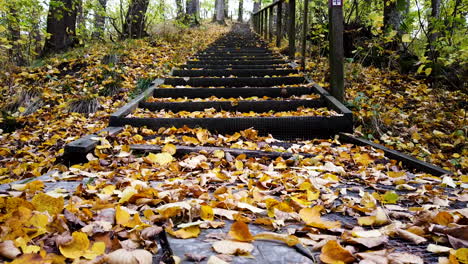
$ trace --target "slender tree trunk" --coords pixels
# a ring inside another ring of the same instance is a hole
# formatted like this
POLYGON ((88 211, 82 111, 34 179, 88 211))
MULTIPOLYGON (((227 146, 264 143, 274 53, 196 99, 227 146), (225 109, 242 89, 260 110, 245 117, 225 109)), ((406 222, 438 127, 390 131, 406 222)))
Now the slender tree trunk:
POLYGON ((225 18, 228 18, 229 20, 229 0, 224 0, 224 8, 225 18))
POLYGON ((224 0, 216 0, 216 22, 220 24, 225 24, 225 4, 224 0))
POLYGON ((98 0, 99 4, 95 11, 94 26, 94 30, 92 35, 94 39, 102 39, 104 35, 105 27, 105 17, 104 15, 106 11, 107 0, 98 0))
POLYGON ((187 23, 191 26, 197 26, 200 24, 199 19, 199 0, 187 0, 186 12, 187 16, 187 23))
POLYGON ((125 22, 123 26, 123 38, 141 38, 147 36, 145 29, 145 17, 147 9, 149 4, 149 0, 131 0, 125 19, 125 22))
POLYGON ((253 3, 253 13, 258 12, 261 8, 261 0, 255 0, 253 3))
POLYGON ((238 16, 238 22, 242 23, 243 21, 243 0, 239 0, 238 16))
POLYGON ((184 14, 183 9, 183 4, 182 0, 175 0, 176 4, 176 11, 177 17, 178 19, 182 17, 183 17, 184 14))
POLYGON ((19 42, 21 38, 21 34, 20 21, 18 16, 18 12, 17 8, 14 3, 8 3, 7 6, 8 12, 9 14, 7 22, 8 22, 8 29, 9 33, 8 35, 8 39, 12 46, 9 50, 9 57, 14 64, 19 66, 23 66, 27 64, 26 59, 25 59, 21 50, 21 46, 19 42))
POLYGON ((52 52, 62 52, 73 46, 77 43, 76 38, 76 26, 77 12, 76 5, 74 0, 52 0, 54 4, 50 4, 47 19, 47 30, 48 36, 46 39, 42 55, 46 55, 52 52))
POLYGON ((409 2, 406 0, 384 0, 384 26, 385 30, 388 30, 392 29, 398 31, 401 35, 401 25, 404 18, 404 14, 408 12, 409 2))

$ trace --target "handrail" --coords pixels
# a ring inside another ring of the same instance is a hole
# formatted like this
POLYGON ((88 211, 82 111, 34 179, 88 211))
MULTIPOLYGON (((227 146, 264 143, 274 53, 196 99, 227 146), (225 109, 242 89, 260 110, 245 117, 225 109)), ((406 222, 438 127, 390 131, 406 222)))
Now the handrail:
MULTIPOLYGON (((295 60, 296 42, 296 0, 276 0, 275 2, 267 6, 252 14, 252 24, 254 31, 266 41, 273 42, 273 36, 276 35, 276 46, 281 48, 281 42, 284 36, 283 27, 285 22, 287 25, 288 47, 289 59, 295 60), (288 8, 283 21, 283 6, 288 8), (274 18, 276 18, 276 29, 273 28, 274 22, 274 18), (277 6, 275 16, 274 11, 277 6)), ((329 60, 331 76, 330 83, 331 92, 339 101, 344 102, 344 64, 343 41, 343 0, 329 0, 329 27, 330 53, 329 60)), ((308 23, 307 21, 309 0, 304 0, 304 6, 302 14, 301 65, 304 71, 306 67, 306 52, 308 23)))
POLYGON ((269 8, 271 8, 279 4, 280 3, 284 2, 286 0, 278 0, 269 5, 263 8, 252 14, 253 15, 255 15, 269 8))

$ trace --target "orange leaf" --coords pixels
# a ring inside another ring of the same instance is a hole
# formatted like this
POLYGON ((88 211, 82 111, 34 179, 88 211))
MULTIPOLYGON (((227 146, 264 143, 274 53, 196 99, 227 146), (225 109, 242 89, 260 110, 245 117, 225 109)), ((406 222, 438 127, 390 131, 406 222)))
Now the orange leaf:
POLYGON ((339 263, 350 263, 354 262, 355 259, 351 253, 340 245, 336 240, 330 240, 323 246, 321 252, 320 256, 320 260, 326 263, 334 264, 339 263))
POLYGON ((246 242, 252 241, 253 239, 253 237, 249 230, 249 228, 247 224, 243 222, 237 221, 234 223, 233 223, 229 232, 229 235, 233 238, 239 241, 246 242))

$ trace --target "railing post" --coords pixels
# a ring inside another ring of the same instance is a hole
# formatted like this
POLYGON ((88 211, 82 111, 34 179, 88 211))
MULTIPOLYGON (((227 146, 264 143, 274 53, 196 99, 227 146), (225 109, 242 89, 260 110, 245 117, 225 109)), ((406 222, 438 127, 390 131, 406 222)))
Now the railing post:
POLYGON ((295 57, 295 30, 295 0, 289 0, 289 17, 288 21, 289 25, 288 24, 289 32, 289 56, 292 61, 295 57))
POLYGON ((342 0, 329 0, 329 17, 330 31, 329 35, 330 41, 330 48, 329 59, 331 79, 330 84, 331 89, 331 93, 335 98, 341 102, 344 102, 344 61, 343 38, 343 17, 342 0))
POLYGON ((308 10, 309 0, 304 0, 304 6, 303 21, 302 48, 302 52, 301 65, 303 70, 305 70, 306 64, 306 40, 307 36, 308 20, 308 10))
POLYGON ((258 14, 260 22, 259 35, 262 36, 263 32, 263 14, 264 13, 260 12, 258 14))
POLYGON ((282 8, 283 4, 281 1, 277 6, 277 21, 276 38, 276 46, 279 47, 281 46, 282 36, 282 8))
POLYGON ((264 39, 266 40, 268 36, 268 13, 266 9, 263 10, 264 16, 264 22, 265 20, 264 29, 264 39))
POLYGON ((273 36, 273 10, 274 6, 272 6, 268 9, 269 15, 269 42, 272 42, 273 36))

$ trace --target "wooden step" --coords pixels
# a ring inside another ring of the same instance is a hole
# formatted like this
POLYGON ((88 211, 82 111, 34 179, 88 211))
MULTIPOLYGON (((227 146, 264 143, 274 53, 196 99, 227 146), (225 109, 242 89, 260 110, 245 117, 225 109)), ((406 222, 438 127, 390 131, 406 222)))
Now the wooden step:
POLYGON ((175 86, 186 86, 186 85, 194 87, 196 86, 207 87, 242 87, 249 86, 264 87, 268 87, 278 85, 285 85, 300 84, 305 82, 305 79, 302 77, 271 77, 267 78, 263 77, 253 78, 249 77, 227 78, 211 78, 207 77, 203 78, 199 77, 188 77, 186 78, 166 78, 164 84, 175 86))
POLYGON ((276 87, 257 87, 235 88, 231 87, 221 88, 189 87, 185 88, 158 88, 154 89, 153 94, 154 97, 165 98, 171 97, 172 98, 182 97, 193 98, 207 98, 213 96, 220 98, 241 97, 245 98, 254 96, 261 97, 265 96, 273 98, 280 97, 289 97, 294 95, 298 96, 306 94, 310 94, 317 93, 313 87, 307 86, 299 86, 295 87, 287 86, 282 88, 276 87))
POLYGON ((277 70, 253 69, 237 69, 233 70, 173 70, 172 75, 175 76, 191 77, 214 76, 220 77, 225 76, 227 77, 232 75, 240 77, 261 76, 259 77, 268 76, 278 76, 298 73, 298 70, 288 69, 277 70))

